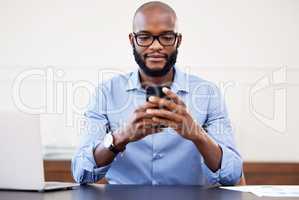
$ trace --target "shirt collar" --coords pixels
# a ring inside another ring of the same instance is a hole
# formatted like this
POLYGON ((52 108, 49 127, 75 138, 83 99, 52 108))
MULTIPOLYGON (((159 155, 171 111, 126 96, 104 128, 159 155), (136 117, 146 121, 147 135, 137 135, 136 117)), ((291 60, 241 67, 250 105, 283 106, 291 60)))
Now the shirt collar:
MULTIPOLYGON (((170 89, 176 93, 180 92, 180 91, 188 93, 189 91, 189 85, 188 78, 188 74, 184 73, 182 70, 175 66, 174 65, 175 73, 175 74, 173 82, 170 89)), ((140 90, 142 89, 141 85, 140 80, 138 69, 135 70, 129 74, 128 81, 126 88, 126 91, 135 90, 140 90)))
POLYGON ((140 80, 138 69, 135 69, 134 71, 129 74, 128 80, 126 88, 126 91, 135 90, 142 89, 141 85, 140 80))

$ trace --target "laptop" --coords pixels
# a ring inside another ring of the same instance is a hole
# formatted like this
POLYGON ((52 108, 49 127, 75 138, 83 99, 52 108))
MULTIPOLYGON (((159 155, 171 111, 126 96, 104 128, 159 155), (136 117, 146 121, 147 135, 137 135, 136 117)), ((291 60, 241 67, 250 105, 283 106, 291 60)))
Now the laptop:
POLYGON ((42 145, 40 131, 40 116, 27 114, 17 111, 0 111, 0 189, 23 190, 42 191, 62 189, 70 189, 79 184, 60 182, 45 182, 42 149, 42 145))

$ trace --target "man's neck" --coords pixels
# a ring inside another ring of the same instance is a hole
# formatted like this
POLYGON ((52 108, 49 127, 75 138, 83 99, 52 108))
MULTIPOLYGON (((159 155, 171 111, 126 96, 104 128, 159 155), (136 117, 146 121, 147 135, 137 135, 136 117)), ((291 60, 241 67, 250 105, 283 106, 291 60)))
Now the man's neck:
POLYGON ((151 77, 147 75, 141 70, 139 68, 139 75, 142 87, 145 88, 149 86, 170 86, 171 85, 174 78, 174 68, 170 68, 172 69, 164 76, 160 77, 151 77))

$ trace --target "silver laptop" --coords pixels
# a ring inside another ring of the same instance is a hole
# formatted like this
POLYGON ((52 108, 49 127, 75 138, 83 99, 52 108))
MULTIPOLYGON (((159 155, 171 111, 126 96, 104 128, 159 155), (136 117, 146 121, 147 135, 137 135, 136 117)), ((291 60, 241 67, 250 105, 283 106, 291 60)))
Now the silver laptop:
POLYGON ((30 190, 44 191, 48 190, 63 189, 71 188, 79 184, 60 182, 45 182, 41 140, 40 129, 40 115, 31 115, 16 111, 0 111, 0 189, 30 190))

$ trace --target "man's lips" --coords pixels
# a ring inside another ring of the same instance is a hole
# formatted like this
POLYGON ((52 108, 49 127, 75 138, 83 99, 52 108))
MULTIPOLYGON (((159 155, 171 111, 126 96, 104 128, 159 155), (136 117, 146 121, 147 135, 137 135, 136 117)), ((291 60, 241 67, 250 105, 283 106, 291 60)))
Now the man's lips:
POLYGON ((146 58, 148 61, 154 62, 158 62, 165 61, 167 57, 166 55, 160 54, 149 54, 151 55, 147 55, 146 58))

